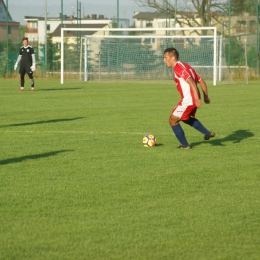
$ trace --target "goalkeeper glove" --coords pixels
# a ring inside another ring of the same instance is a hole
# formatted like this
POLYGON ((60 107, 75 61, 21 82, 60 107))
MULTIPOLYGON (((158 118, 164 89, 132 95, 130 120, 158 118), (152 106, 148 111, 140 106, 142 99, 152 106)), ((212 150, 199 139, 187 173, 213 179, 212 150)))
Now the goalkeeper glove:
POLYGON ((14 68, 14 70, 16 70, 18 65, 19 64, 15 63, 14 68))
POLYGON ((37 70, 36 69, 36 65, 34 64, 29 68, 33 71, 37 70))

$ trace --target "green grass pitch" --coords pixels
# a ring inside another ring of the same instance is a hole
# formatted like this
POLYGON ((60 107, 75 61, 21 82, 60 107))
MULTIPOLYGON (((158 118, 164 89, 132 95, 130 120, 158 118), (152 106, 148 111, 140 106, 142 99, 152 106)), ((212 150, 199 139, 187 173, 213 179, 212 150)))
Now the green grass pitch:
POLYGON ((1 80, 0 97, 0 141, 1 145, 0 168, 0 259, 35 259, 39 260, 62 259, 125 259, 146 260, 171 259, 229 259, 260 259, 260 217, 259 108, 260 84, 256 83, 209 86, 211 105, 203 104, 196 114, 205 126, 216 133, 216 138, 204 142, 202 134, 182 123, 187 138, 192 146, 192 150, 177 150, 178 143, 168 123, 168 118, 172 109, 179 100, 179 95, 172 81, 156 82, 66 82, 62 86, 58 81, 35 79, 35 93, 30 92, 29 82, 26 78, 25 92, 19 93, 19 79, 1 80), (155 134, 158 146, 151 148, 142 148, 142 137, 148 133, 155 134))

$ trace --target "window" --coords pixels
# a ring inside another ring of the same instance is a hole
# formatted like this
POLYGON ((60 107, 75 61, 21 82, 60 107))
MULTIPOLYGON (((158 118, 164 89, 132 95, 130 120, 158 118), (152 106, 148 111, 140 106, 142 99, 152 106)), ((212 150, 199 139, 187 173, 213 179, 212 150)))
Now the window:
POLYGON ((236 24, 236 32, 241 33, 245 33, 246 31, 246 21, 237 21, 236 24))
POLYGON ((152 25, 153 25, 151 20, 147 20, 149 21, 146 21, 146 27, 152 27, 152 25))
POLYGON ((34 43, 32 42, 37 42, 38 40, 38 36, 34 34, 28 34, 28 38, 29 42, 34 43))
POLYGON ((38 23, 36 22, 31 22, 31 28, 38 28, 38 23))
POLYGON ((47 31, 50 31, 50 24, 47 24, 47 29, 46 27, 47 31))
POLYGON ((249 32, 251 33, 255 33, 256 31, 256 21, 250 21, 249 24, 249 32))

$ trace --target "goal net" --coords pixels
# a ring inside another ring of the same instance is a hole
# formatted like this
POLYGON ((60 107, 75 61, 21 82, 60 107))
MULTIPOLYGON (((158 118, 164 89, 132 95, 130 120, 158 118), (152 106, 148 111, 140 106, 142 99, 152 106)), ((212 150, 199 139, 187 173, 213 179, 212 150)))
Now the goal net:
POLYGON ((80 28, 63 28, 61 34, 61 83, 63 83, 65 78, 74 78, 85 81, 134 80, 167 80, 172 79, 172 69, 167 68, 163 61, 163 54, 165 49, 169 47, 174 47, 179 51, 181 61, 186 62, 193 66, 198 73, 206 80, 212 81, 216 86, 217 74, 217 48, 216 27, 204 27, 194 28, 147 28, 143 29, 129 28, 114 29, 108 28, 90 28, 86 29, 80 28), (75 31, 78 36, 73 39, 66 34, 66 30, 75 31))

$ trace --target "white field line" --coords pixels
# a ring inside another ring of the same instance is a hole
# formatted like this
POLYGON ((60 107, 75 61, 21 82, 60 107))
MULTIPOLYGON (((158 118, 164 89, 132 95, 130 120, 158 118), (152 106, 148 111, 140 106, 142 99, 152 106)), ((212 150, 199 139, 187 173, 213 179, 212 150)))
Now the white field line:
MULTIPOLYGON (((98 135, 144 135, 149 133, 147 132, 124 132, 126 131, 118 132, 114 132, 106 131, 108 132, 102 131, 79 131, 75 130, 75 131, 70 130, 58 131, 13 131, 9 130, 3 131, 5 130, 0 130, 0 133, 45 133, 50 134, 48 133, 59 134, 75 134, 98 135)), ((237 136, 233 136, 228 138, 233 139, 249 139, 260 140, 260 137, 251 136, 249 137, 237 136)), ((161 133, 155 135, 157 136, 171 136, 174 134, 170 132, 168 133, 161 133)), ((211 140, 217 139, 224 138, 228 137, 227 136, 228 135, 223 135, 217 134, 215 138, 211 140)), ((197 136, 197 134, 194 134, 190 135, 189 133, 189 136, 197 136)))
MULTIPOLYGON (((70 130, 56 131, 34 131, 28 130, 24 131, 20 131, 6 130, 7 131, 0 130, 0 132, 5 133, 50 133, 67 134, 81 134, 98 135, 102 134, 119 135, 117 134, 126 135, 144 135, 149 133, 141 132, 111 132, 109 131, 105 132, 99 131, 101 132, 95 131, 80 131, 76 130, 74 131, 70 130)), ((163 133, 160 135, 169 135, 169 133, 163 133)))

